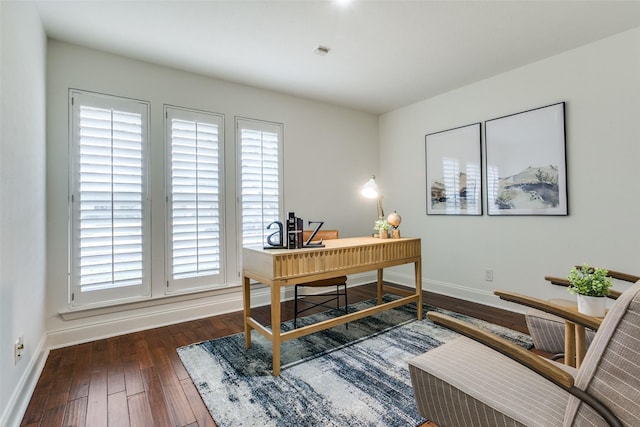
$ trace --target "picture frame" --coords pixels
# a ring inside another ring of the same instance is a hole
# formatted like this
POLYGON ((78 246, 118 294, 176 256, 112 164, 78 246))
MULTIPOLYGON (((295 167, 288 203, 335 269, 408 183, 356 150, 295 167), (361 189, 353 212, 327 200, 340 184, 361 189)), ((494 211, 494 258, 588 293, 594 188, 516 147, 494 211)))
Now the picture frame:
POLYGON ((482 215, 482 173, 481 124, 480 122, 425 135, 426 187, 427 215, 482 215))
POLYGON ((565 104, 562 102, 485 121, 485 161, 486 203, 488 215, 568 215, 568 207, 566 155, 565 104))

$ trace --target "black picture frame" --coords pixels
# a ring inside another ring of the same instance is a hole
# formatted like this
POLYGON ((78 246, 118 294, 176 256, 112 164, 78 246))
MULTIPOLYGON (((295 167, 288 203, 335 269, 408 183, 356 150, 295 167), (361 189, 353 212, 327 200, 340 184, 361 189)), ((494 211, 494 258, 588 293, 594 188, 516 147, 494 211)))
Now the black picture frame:
POLYGON ((488 215, 568 215, 568 205, 566 151, 565 101, 537 108, 485 121, 485 163, 486 203, 488 215))
POLYGON ((481 138, 481 122, 471 124, 425 135, 426 188, 427 215, 483 215, 482 198, 482 161, 481 138))

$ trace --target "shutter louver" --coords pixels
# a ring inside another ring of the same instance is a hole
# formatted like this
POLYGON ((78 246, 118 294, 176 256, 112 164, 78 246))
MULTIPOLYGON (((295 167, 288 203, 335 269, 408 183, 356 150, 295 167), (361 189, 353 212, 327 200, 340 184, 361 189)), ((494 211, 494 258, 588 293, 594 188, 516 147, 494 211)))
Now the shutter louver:
POLYGON ((121 287, 143 285, 143 141, 142 116, 138 114, 83 105, 79 107, 79 146, 77 174, 78 192, 78 225, 77 241, 80 292, 86 292, 121 287))
POLYGON ((220 273, 220 239, 218 163, 218 137, 217 126, 209 124, 173 119, 171 123, 172 141, 172 201, 173 247, 173 271, 174 279, 220 273))
POLYGON ((168 260, 171 270, 169 281, 169 291, 211 286, 221 280, 222 268, 221 244, 222 240, 220 195, 221 181, 221 167, 220 163, 223 117, 216 114, 192 111, 175 107, 165 107, 167 112, 167 127, 170 155, 169 215, 170 219, 168 260))
POLYGON ((265 228, 272 222, 279 220, 281 208, 281 183, 280 172, 281 152, 280 128, 274 125, 257 122, 246 123, 242 122, 239 128, 240 137, 241 189, 241 206, 243 246, 265 245, 266 235, 272 233, 265 228))

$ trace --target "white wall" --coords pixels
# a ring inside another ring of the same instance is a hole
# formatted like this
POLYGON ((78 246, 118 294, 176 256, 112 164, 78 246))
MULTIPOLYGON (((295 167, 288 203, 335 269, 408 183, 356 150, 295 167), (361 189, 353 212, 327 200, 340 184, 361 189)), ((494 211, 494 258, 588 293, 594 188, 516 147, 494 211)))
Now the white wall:
MULTIPOLYGON (((0 2, 2 60, 0 71, 0 424, 13 425, 25 409, 16 396, 27 393, 44 355, 44 339, 49 332, 49 345, 57 346, 241 307, 237 288, 226 294, 68 321, 58 315, 67 308, 67 92, 70 87, 143 99, 152 103, 151 134, 153 145, 163 144, 161 111, 164 103, 225 113, 227 176, 233 176, 233 120, 235 115, 282 122, 285 126, 285 207, 305 218, 326 220, 328 227, 339 227, 343 236, 368 234, 375 215, 375 206, 357 196, 360 186, 374 172, 383 188, 385 211, 397 210, 403 216, 402 235, 422 237, 424 288, 494 305, 493 288, 505 288, 545 297, 567 294, 542 283, 545 274, 565 275, 570 265, 586 262, 640 275, 637 259, 640 247, 637 214, 640 202, 635 199, 640 129, 635 123, 640 113, 640 28, 383 115, 379 118, 351 110, 190 74, 54 41, 47 46, 34 6, 27 2, 0 2), (566 217, 454 217, 426 216, 424 141, 425 134, 561 101, 567 102, 567 145, 570 216, 566 217), (13 366, 13 338, 23 333, 27 349, 23 361, 13 366), (494 269, 495 281, 483 281, 484 268, 494 269), (45 58, 48 67, 45 99, 45 58), (45 106, 48 123, 45 145, 45 106)), ((163 279, 164 236, 161 220, 153 223, 154 293, 163 279)), ((152 192, 154 217, 162 213, 162 154, 157 150, 152 159, 152 192)), ((390 278, 411 283, 410 269, 396 268, 390 278)), ((234 205, 227 206, 228 236, 235 236, 234 205)))
MULTIPOLYGON (((640 142, 640 29, 635 29, 391 112, 380 117, 380 177, 389 189, 384 206, 387 210, 396 209, 402 216, 402 234, 422 237, 424 288, 474 301, 518 308, 514 305, 501 304, 491 293, 494 289, 506 289, 541 297, 568 297, 567 290, 545 284, 544 275, 567 276, 571 265, 585 263, 640 275, 640 225, 638 213, 640 206, 638 195, 640 142), (520 217, 486 216, 473 217, 426 215, 425 152, 424 139, 427 134, 552 104, 566 101, 569 217, 524 216, 520 217), (483 277, 485 268, 494 269, 494 282, 486 282, 483 277)), ((398 275, 410 277, 410 272, 399 270, 398 275)))
MULTIPOLYGON (((152 227, 152 286, 154 295, 162 295, 164 291, 164 193, 163 150, 164 138, 162 112, 164 103, 225 114, 225 176, 230 183, 235 177, 235 146, 234 117, 239 116, 284 123, 284 189, 285 211, 293 210, 301 218, 326 221, 325 228, 339 228, 343 237, 370 233, 375 214, 375 205, 359 196, 359 188, 378 168, 377 117, 369 114, 187 73, 56 41, 49 41, 48 50, 47 114, 48 120, 47 162, 48 168, 48 294, 46 316, 51 346, 58 346, 194 318, 241 309, 241 296, 238 287, 219 292, 214 296, 74 320, 63 320, 58 313, 67 310, 68 136, 68 89, 73 88, 145 100, 151 102, 150 135, 152 148, 151 167, 152 227)), ((226 195, 226 238, 236 244, 235 204, 235 189, 226 195)), ((227 284, 239 284, 236 246, 228 256, 227 284)))
POLYGON ((34 4, 29 2, 4 2, 0 3, 0 98, 0 325, 0 426, 17 425, 28 401, 22 398, 30 395, 45 355, 46 332, 44 319, 45 305, 45 221, 46 205, 45 182, 45 101, 46 39, 34 4), (24 336, 25 351, 22 359, 14 365, 13 348, 14 340, 20 335, 24 336))

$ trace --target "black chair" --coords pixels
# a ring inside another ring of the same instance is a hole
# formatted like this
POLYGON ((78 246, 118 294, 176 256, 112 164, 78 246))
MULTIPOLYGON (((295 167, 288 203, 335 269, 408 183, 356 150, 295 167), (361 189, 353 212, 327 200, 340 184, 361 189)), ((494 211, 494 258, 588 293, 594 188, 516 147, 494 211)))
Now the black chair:
MULTIPOLYGON (((325 279, 312 282, 295 285, 294 308, 294 328, 297 328, 297 319, 298 315, 319 306, 340 311, 348 314, 348 309, 346 276, 340 276, 340 277, 325 279), (298 293, 303 288, 310 288, 315 289, 325 287, 335 287, 335 291, 327 293, 312 294, 298 293), (344 300, 344 305, 342 309, 340 302, 342 296, 344 300), (329 304, 335 302, 335 306, 329 304), (303 304, 304 308, 298 306, 303 304)), ((337 230, 319 230, 314 239, 321 240, 327 240, 340 238, 337 230)), ((303 231, 303 239, 306 241, 313 231, 303 231)))

